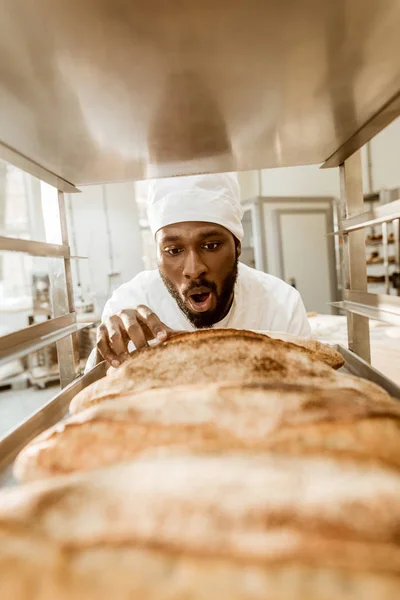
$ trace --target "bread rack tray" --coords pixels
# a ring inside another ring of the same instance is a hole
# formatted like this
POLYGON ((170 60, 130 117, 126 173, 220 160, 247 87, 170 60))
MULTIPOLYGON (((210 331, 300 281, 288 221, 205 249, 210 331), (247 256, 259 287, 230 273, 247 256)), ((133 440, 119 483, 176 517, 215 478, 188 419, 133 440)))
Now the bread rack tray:
MULTIPOLYGON (((68 408, 71 401, 77 393, 106 374, 106 363, 102 362, 89 372, 73 382, 0 441, 0 487, 4 487, 17 484, 12 475, 12 463, 19 452, 30 440, 46 429, 54 425, 65 417, 68 413, 68 408)), ((345 360, 345 364, 340 371, 367 379, 379 385, 395 398, 400 400, 400 387, 376 370, 355 354, 341 345, 336 345, 335 348, 341 353, 345 360)))

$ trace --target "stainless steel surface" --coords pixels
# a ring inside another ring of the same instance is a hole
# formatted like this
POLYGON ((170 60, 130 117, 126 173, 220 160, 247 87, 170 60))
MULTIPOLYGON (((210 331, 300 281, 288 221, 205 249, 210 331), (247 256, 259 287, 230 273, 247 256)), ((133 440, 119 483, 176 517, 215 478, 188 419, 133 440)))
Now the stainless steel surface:
MULTIPOLYGON (((364 204, 363 195, 361 157, 359 150, 344 162, 340 167, 340 182, 342 209, 347 219, 362 212, 364 204)), ((353 231, 342 237, 344 249, 346 287, 363 292, 367 292, 367 271, 365 253, 365 236, 363 231, 353 231)), ((365 314, 354 311, 347 312, 348 340, 349 348, 355 352, 366 361, 370 362, 370 349, 369 320, 365 314)), ((334 302, 333 306, 338 306, 334 302)))
POLYGON ((55 257, 69 257, 70 251, 68 245, 50 244, 50 243, 28 240, 17 238, 12 238, 4 236, 0 236, 0 251, 9 251, 27 253, 34 256, 55 257))
POLYGON ((341 228, 340 231, 335 231, 334 234, 342 234, 351 232, 382 223, 391 221, 400 217, 400 200, 396 200, 386 204, 377 206, 370 210, 342 220, 341 228))
POLYGON ((243 207, 245 211, 249 211, 251 215, 252 228, 253 232, 254 255, 255 261, 255 268, 262 271, 267 271, 268 269, 266 239, 265 225, 264 218, 263 202, 261 197, 256 197, 243 202, 243 207))
POLYGON ((358 315, 363 315, 363 316, 395 325, 400 325, 400 297, 381 294, 373 294, 365 292, 360 292, 352 290, 344 290, 343 295, 344 299, 343 302, 333 303, 334 306, 358 315))
POLYGON ((201 2, 117 0, 35 0, 0 0, 0 62, 2 66, 0 94, 0 140, 11 149, 65 181, 81 184, 210 171, 241 170, 290 165, 319 163, 331 157, 330 164, 338 164, 400 112, 400 103, 394 99, 400 90, 400 4, 398 0, 282 0, 278 2, 251 0, 205 0, 201 2))
POLYGON ((9 434, 0 441, 0 485, 8 485, 13 482, 10 468, 8 468, 20 450, 34 437, 46 429, 55 424, 67 414, 69 405, 74 396, 80 391, 106 374, 106 365, 104 361, 85 375, 72 383, 9 434))
MULTIPOLYGON (((73 314, 76 322, 76 317, 74 305, 73 285, 72 281, 71 264, 70 258, 66 256, 61 266, 59 262, 54 261, 50 272, 51 292, 52 308, 54 317, 60 316, 67 313, 73 314)), ((61 389, 70 384, 79 374, 79 349, 76 331, 69 336, 61 339, 57 341, 57 350, 61 389)), ((68 247, 68 235, 64 193, 58 190, 58 197, 61 237, 62 243, 68 247)))
POLYGON ((344 290, 344 300, 366 304, 366 305, 379 308, 384 311, 391 312, 400 316, 400 297, 382 294, 376 294, 361 292, 354 290, 344 290))
POLYGON ((75 324, 75 314, 67 314, 23 329, 7 335, 0 337, 0 366, 12 360, 17 359, 32 353, 71 334, 92 324, 90 323, 83 323, 75 324))
POLYGON ((350 156, 373 138, 377 134, 389 125, 395 119, 400 115, 400 94, 396 93, 392 98, 373 115, 371 119, 361 125, 349 139, 331 156, 326 161, 322 166, 324 168, 338 167, 350 156))
POLYGON ((400 296, 400 238, 400 218, 393 221, 392 227, 393 225, 394 241, 394 251, 396 268, 398 275, 395 287, 396 288, 397 296, 400 296))
POLYGON ((400 326, 400 315, 384 311, 378 307, 373 307, 363 304, 356 303, 348 301, 333 302, 331 305, 337 308, 357 316, 367 317, 368 319, 372 319, 384 322, 393 325, 400 326))
POLYGON ((370 364, 348 349, 338 344, 336 347, 345 359, 345 363, 344 367, 345 371, 353 375, 367 379, 379 385, 383 388, 393 397, 400 400, 400 387, 370 365, 370 364))
POLYGON ((385 281, 385 294, 390 295, 390 287, 389 266, 388 243, 388 229, 387 224, 385 221, 382 225, 382 241, 383 257, 383 261, 385 281))
POLYGON ((0 159, 12 164, 24 171, 45 182, 55 187, 56 189, 61 190, 67 193, 77 193, 81 191, 75 187, 75 186, 52 173, 20 153, 16 152, 0 141, 0 159))

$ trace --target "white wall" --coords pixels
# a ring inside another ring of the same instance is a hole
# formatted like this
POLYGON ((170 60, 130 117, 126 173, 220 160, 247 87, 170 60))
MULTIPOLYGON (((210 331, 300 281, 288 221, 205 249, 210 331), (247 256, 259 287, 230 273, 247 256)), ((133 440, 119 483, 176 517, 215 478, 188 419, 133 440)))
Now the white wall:
POLYGON ((267 196, 330 196, 338 197, 340 192, 339 185, 339 176, 338 169, 322 170, 316 165, 277 169, 263 170, 262 175, 262 195, 267 196))
POLYGON ((97 310, 101 311, 105 302, 115 287, 129 280, 143 269, 142 244, 135 193, 134 183, 121 183, 83 187, 81 194, 72 194, 67 197, 67 208, 71 249, 73 254, 87 256, 89 260, 74 261, 75 286, 79 270, 83 293, 89 288, 96 302, 97 310), (110 272, 119 273, 118 277, 110 277, 110 272), (111 237, 111 256, 108 229, 111 237), (107 226, 107 212, 109 225, 107 226))
MULTIPOLYGON (((400 118, 398 118, 371 141, 372 173, 374 191, 382 189, 390 189, 400 187, 400 118)), ((364 150, 364 157, 365 155, 365 147, 364 150)))

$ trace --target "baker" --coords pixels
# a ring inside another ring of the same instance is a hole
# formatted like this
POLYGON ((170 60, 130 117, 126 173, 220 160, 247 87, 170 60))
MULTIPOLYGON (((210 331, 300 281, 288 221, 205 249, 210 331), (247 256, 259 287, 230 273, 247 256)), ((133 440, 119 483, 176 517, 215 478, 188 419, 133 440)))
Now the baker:
POLYGON ((158 270, 143 271, 116 290, 105 306, 97 339, 98 354, 116 367, 128 357, 128 348, 143 348, 151 340, 164 341, 176 331, 211 327, 277 331, 307 337, 311 334, 301 296, 295 289, 276 277, 254 269, 239 262, 243 232, 242 220, 243 212, 240 202, 240 189, 236 174, 226 173, 214 175, 200 175, 156 180, 150 183, 149 190, 148 221, 157 245, 158 270))

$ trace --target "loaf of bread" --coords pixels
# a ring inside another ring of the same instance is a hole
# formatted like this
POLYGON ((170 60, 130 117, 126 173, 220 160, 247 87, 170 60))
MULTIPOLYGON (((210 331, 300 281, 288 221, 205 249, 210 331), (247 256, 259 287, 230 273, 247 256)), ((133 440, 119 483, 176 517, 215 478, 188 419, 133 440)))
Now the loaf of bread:
POLYGON ((17 458, 14 468, 15 478, 25 481, 104 466, 117 462, 130 460, 142 452, 154 449, 177 447, 200 453, 238 451, 277 451, 293 454, 328 452, 384 461, 396 467, 400 468, 400 404, 388 397, 381 396, 380 389, 369 383, 369 395, 358 389, 313 387, 285 384, 249 384, 239 385, 227 383, 164 388, 152 390, 110 401, 106 401, 77 414, 40 435, 26 446, 17 458))
POLYGON ((275 339, 304 348, 312 358, 323 362, 334 369, 338 369, 344 365, 344 358, 336 349, 329 345, 319 342, 318 340, 303 338, 282 332, 257 332, 253 331, 228 328, 229 329, 203 329, 190 332, 182 332, 171 337, 167 343, 175 343, 188 339, 192 340, 199 339, 203 340, 217 336, 230 337, 252 337, 260 339, 270 338, 275 339))
POLYGON ((284 457, 277 455, 238 455, 227 456, 201 456, 189 455, 144 459, 107 469, 20 486, 0 494, 0 598, 7 600, 130 600, 289 600, 392 600, 398 597, 400 589, 400 477, 397 472, 380 465, 330 457, 284 457))
POLYGON ((237 383, 250 383, 293 382, 308 384, 315 378, 323 378, 326 383, 336 381, 341 375, 315 357, 315 353, 299 346, 250 332, 240 332, 230 333, 225 330, 210 330, 185 334, 172 338, 169 342, 134 353, 124 364, 109 375, 81 391, 73 400, 70 408, 71 412, 76 412, 104 400, 115 398, 127 392, 138 393, 147 389, 198 383, 210 383, 222 381, 231 381, 237 383))

